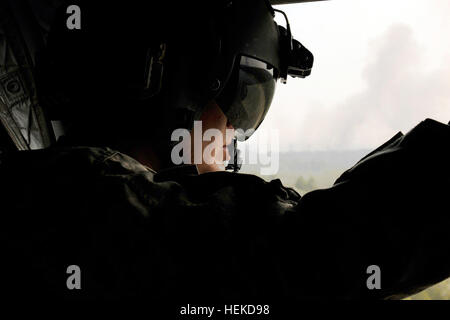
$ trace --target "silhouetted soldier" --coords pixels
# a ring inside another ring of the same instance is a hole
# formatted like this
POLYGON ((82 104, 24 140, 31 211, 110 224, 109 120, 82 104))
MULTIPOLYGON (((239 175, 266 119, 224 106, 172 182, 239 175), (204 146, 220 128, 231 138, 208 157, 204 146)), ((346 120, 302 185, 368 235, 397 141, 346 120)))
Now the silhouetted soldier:
MULTIPOLYGON (((256 176, 223 171, 224 161, 229 157, 225 149, 232 142, 227 137, 212 156, 216 162, 174 166, 171 156, 173 129, 184 128, 192 133, 194 120, 202 120, 202 134, 208 129, 228 130, 257 129, 269 108, 277 80, 286 81, 287 75, 305 77, 311 72, 312 54, 290 35, 289 25, 282 27, 273 22, 274 11, 267 1, 223 1, 167 6, 125 2, 102 5, 74 1, 60 3, 45 45, 36 55, 35 84, 40 103, 51 118, 64 122, 64 135, 54 144, 44 149, 6 153, 0 165, 3 290, 8 291, 10 297, 116 298, 141 296, 182 301, 223 301, 231 299, 334 298, 402 298, 449 277, 450 270, 448 197, 450 174, 450 127, 432 120, 425 120, 406 135, 398 134, 343 174, 332 187, 307 193, 302 197, 292 189, 284 187, 278 179, 268 182, 256 176), (80 29, 67 27, 67 7, 75 3, 81 10, 80 29), (81 289, 69 289, 67 267, 75 265, 81 270, 81 289), (368 279, 377 267, 382 274, 373 287, 368 279)), ((10 103, 2 96, 3 105, 10 103)))

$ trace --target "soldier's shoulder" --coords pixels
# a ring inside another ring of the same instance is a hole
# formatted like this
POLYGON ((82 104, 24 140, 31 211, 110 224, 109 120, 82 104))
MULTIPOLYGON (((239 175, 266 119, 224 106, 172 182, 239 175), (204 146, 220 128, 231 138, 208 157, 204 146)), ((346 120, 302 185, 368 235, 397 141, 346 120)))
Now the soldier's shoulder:
POLYGON ((65 146, 33 151, 18 152, 9 159, 5 166, 11 184, 21 184, 20 190, 25 185, 31 186, 26 190, 35 190, 39 189, 65 200, 69 201, 74 193, 78 197, 89 199, 96 203, 104 203, 121 204, 126 207, 131 204, 143 212, 157 208, 206 206, 212 210, 218 208, 228 211, 235 207, 239 212, 246 208, 250 211, 272 211, 267 207, 274 207, 278 213, 280 208, 289 209, 301 198, 295 191, 282 185, 279 179, 268 181, 254 175, 225 172, 214 172, 200 175, 192 174, 191 170, 173 170, 170 175, 158 174, 127 155, 109 148, 87 147, 69 147, 65 146))
POLYGON ((58 146, 45 149, 15 152, 5 156, 2 162, 2 167, 7 168, 8 171, 21 168, 21 170, 30 171, 65 171, 74 173, 78 171, 91 174, 95 173, 102 174, 119 174, 132 173, 152 170, 144 166, 134 159, 118 151, 108 148, 84 146, 58 146))

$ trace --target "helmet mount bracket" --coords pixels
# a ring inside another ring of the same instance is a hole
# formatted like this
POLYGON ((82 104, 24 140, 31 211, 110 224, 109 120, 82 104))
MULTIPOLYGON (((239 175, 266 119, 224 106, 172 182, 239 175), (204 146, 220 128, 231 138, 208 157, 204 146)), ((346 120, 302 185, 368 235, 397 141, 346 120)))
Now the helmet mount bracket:
POLYGON ((282 83, 287 83, 287 76, 304 78, 310 75, 313 64, 313 54, 298 41, 292 37, 290 26, 287 16, 283 11, 273 8, 274 12, 279 12, 284 16, 286 23, 286 28, 282 26, 278 26, 280 39, 281 63, 280 78, 282 83))

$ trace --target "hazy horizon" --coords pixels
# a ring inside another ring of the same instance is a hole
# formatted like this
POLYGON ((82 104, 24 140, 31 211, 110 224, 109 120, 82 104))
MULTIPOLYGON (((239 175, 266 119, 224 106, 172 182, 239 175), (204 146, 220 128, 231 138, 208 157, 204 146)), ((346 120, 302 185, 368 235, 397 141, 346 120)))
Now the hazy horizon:
POLYGON ((287 13, 294 37, 314 53, 315 62, 311 76, 305 79, 289 79, 286 85, 278 83, 273 103, 265 120, 258 131, 267 134, 274 129, 279 132, 280 142, 279 150, 341 150, 372 149, 377 147, 401 130, 404 134, 425 118, 431 118, 447 123, 450 119, 450 38, 442 36, 450 32, 450 2, 443 0, 399 0, 395 1, 381 0, 333 0, 320 2, 277 6, 287 13))

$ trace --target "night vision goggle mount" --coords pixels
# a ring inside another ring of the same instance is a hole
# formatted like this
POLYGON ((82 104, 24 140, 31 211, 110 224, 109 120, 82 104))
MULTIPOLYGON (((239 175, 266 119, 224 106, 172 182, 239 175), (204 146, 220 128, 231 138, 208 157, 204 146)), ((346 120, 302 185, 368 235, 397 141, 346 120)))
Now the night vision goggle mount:
POLYGON ((286 83, 288 74, 289 75, 295 78, 296 77, 304 78, 310 75, 314 59, 313 54, 298 41, 292 37, 290 26, 287 16, 283 11, 274 8, 273 10, 282 14, 286 21, 286 28, 282 26, 278 25, 280 40, 280 79, 282 83, 286 83))

